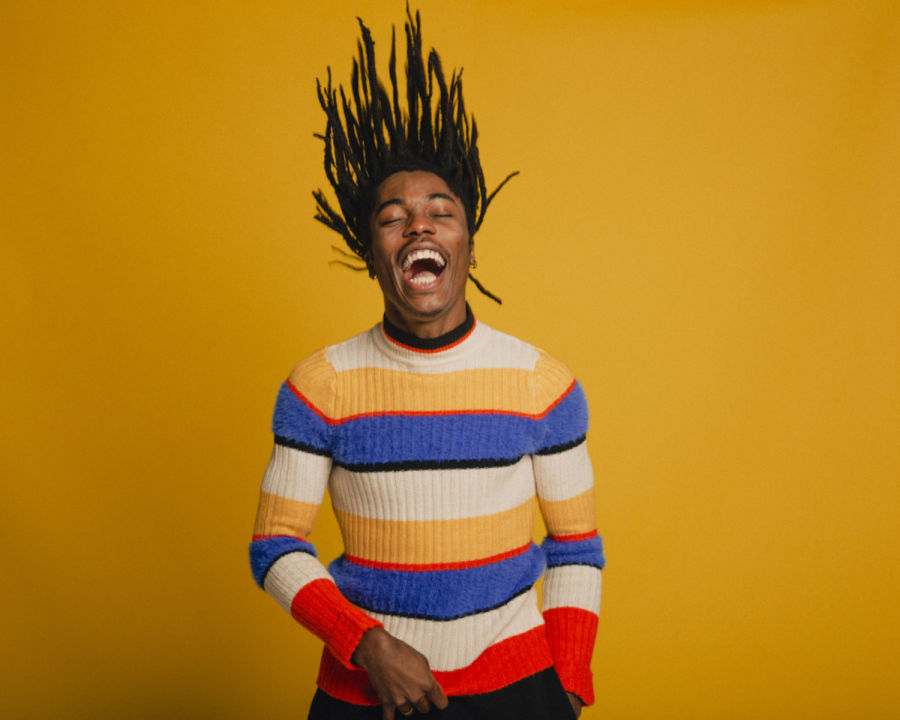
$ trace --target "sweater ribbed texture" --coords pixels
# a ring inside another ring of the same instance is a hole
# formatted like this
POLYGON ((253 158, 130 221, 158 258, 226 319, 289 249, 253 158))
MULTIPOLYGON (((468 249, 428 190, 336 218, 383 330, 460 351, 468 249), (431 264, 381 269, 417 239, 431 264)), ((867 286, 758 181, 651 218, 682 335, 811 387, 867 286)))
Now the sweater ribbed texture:
POLYGON ((353 667, 350 658, 363 632, 377 624, 424 653, 448 696, 491 692, 555 664, 564 687, 588 703, 593 701, 590 661, 596 630, 603 552, 595 527, 592 472, 584 444, 588 413, 582 389, 566 367, 534 347, 474 321, 446 347, 416 348, 392 338, 383 325, 310 356, 296 367, 280 390, 273 421, 276 446, 263 480, 250 558, 258 583, 326 644, 317 683, 329 695, 358 704, 378 704, 364 671, 353 667), (345 553, 324 569, 307 539, 327 488, 341 530, 345 553), (550 534, 539 547, 531 539, 536 499, 550 534), (533 586, 546 567, 543 616, 533 586))

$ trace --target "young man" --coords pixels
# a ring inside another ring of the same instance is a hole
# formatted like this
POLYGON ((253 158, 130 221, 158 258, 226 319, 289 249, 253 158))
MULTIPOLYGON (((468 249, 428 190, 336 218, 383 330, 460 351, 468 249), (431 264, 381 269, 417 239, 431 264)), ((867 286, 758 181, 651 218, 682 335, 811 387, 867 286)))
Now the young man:
POLYGON ((582 389, 566 367, 542 351, 475 321, 465 299, 470 267, 475 267, 473 237, 495 192, 487 195, 476 148, 477 131, 465 113, 458 74, 447 84, 435 51, 424 61, 418 15, 407 22, 407 103, 400 108, 393 46, 390 65, 392 96, 380 85, 374 67, 374 45, 364 24, 358 64, 354 62, 352 105, 328 86, 318 93, 328 119, 325 135, 326 172, 337 196, 340 213, 317 191, 318 219, 339 233, 380 284, 384 299, 384 321, 365 333, 319 351, 296 366, 280 390, 273 421, 275 447, 263 480, 250 563, 258 583, 325 643, 311 718, 391 718, 431 712, 438 718, 571 718, 593 700, 590 660, 596 632, 603 553, 595 525, 592 473, 586 448, 587 410, 582 389), (346 552, 324 569, 307 538, 327 486, 341 530, 346 552), (536 498, 550 534, 538 548, 531 536, 536 498), (533 587, 546 568, 542 611, 533 587), (432 92, 440 94, 432 117, 432 92))

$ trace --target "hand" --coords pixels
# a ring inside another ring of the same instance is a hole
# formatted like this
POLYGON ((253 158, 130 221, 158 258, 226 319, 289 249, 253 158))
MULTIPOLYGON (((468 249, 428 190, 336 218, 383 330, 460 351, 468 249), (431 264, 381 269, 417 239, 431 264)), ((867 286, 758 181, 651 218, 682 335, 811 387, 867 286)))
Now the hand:
POLYGON ((381 628, 375 627, 365 632, 350 661, 366 670, 370 681, 382 704, 382 720, 395 720, 395 710, 401 715, 409 715, 416 709, 423 713, 429 712, 433 706, 443 710, 449 702, 431 671, 426 658, 412 647, 391 635, 381 628))
POLYGON ((576 718, 580 717, 583 705, 582 701, 574 693, 568 692, 567 693, 568 698, 571 704, 576 717, 576 718))

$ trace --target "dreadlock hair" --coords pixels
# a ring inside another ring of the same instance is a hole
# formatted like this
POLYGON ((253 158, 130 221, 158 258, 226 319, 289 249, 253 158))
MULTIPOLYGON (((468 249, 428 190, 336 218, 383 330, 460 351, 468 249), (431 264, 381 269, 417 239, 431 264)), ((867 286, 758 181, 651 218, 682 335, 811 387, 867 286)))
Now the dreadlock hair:
MULTIPOLYGON (((406 41, 406 84, 405 103, 402 107, 397 79, 395 38, 393 30, 389 65, 390 95, 376 73, 374 46, 370 31, 359 17, 361 38, 358 44, 358 57, 353 60, 349 100, 343 86, 333 89, 330 66, 325 87, 317 80, 318 100, 327 117, 325 134, 315 136, 325 141, 324 169, 337 199, 339 211, 333 208, 321 189, 312 193, 317 203, 315 218, 342 236, 353 256, 365 259, 371 246, 369 222, 377 189, 381 182, 396 172, 419 170, 431 172, 442 178, 464 205, 470 238, 480 229, 487 208, 496 194, 517 172, 510 173, 492 192, 488 194, 477 148, 477 128, 474 117, 466 114, 462 92, 461 71, 454 71, 447 83, 437 51, 431 49, 426 62, 422 49, 421 22, 418 10, 413 18, 407 4, 406 41), (436 94, 436 105, 432 111, 432 98, 436 94)), ((470 273, 470 277, 481 292, 500 304, 501 300, 486 290, 470 273)), ((364 269, 343 261, 335 261, 356 269, 364 269)))

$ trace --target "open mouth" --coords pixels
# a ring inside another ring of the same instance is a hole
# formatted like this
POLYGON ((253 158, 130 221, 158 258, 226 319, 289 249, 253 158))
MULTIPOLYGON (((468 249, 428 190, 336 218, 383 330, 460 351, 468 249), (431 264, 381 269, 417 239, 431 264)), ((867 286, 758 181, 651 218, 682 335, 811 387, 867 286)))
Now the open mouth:
POLYGON ((411 251, 404 259, 401 266, 403 272, 408 281, 415 286, 425 286, 435 281, 444 270, 446 263, 444 259, 437 251, 427 248, 411 251))

